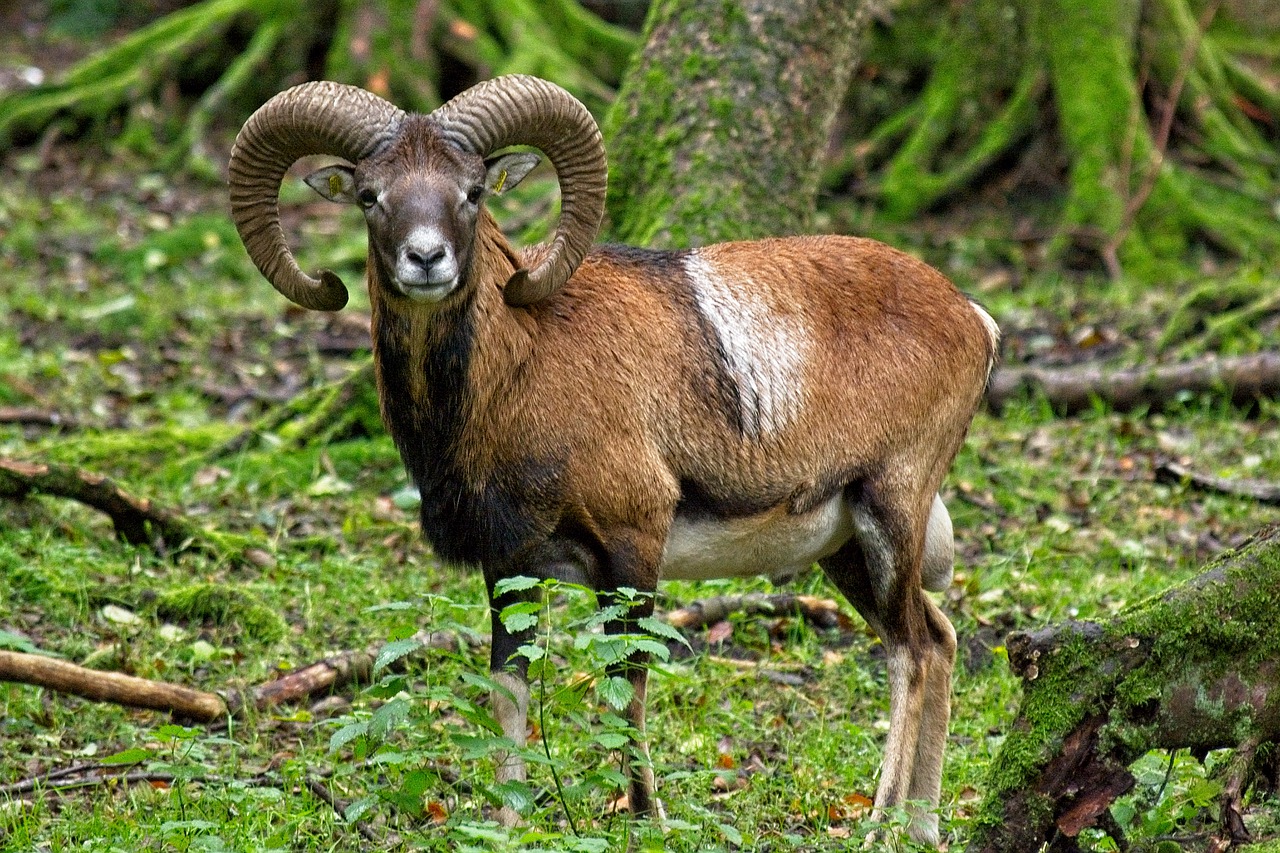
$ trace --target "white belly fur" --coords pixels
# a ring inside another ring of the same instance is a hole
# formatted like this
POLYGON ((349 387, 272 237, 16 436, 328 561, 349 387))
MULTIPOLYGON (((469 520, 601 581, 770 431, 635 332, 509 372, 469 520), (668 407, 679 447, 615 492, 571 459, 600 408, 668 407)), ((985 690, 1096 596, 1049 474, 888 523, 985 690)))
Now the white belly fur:
POLYGON ((693 580, 760 575, 786 577, 806 569, 816 561, 836 552, 854 533, 852 515, 842 495, 837 494, 825 503, 802 515, 792 515, 783 507, 753 516, 725 520, 677 516, 672 523, 664 550, 661 573, 663 578, 693 580))
MULTIPOLYGON (((671 579, 696 580, 763 575, 777 579, 794 576, 822 558, 834 553, 856 533, 853 513, 842 495, 838 494, 807 513, 793 516, 783 506, 757 515, 727 520, 676 516, 670 528, 662 559, 661 577, 671 579)), ((946 590, 952 580, 954 549, 951 520, 940 496, 935 496, 927 526, 922 569, 922 587, 932 591, 946 590)))

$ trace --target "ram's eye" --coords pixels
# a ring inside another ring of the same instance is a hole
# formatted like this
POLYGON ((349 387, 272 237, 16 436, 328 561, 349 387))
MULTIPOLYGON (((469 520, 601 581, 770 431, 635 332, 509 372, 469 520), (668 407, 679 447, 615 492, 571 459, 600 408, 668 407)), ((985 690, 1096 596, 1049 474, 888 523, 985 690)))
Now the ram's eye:
POLYGON ((357 195, 357 201, 361 207, 367 209, 372 207, 378 202, 378 193, 371 189, 366 188, 360 190, 357 195))
POLYGON ((483 185, 477 184, 470 189, 467 195, 467 201, 473 205, 479 202, 484 192, 484 188, 483 185))

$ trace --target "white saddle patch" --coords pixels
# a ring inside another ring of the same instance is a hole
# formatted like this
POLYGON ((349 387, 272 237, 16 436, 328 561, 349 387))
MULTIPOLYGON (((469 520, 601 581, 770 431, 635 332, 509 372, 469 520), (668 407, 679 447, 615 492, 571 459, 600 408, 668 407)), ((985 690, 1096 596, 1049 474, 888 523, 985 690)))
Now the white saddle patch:
POLYGON ((804 403, 804 369, 811 343, 809 332, 798 313, 779 310, 765 300, 765 290, 745 276, 726 275, 724 270, 695 250, 686 255, 684 264, 699 310, 716 334, 724 355, 723 368, 736 385, 742 429, 748 437, 755 439, 781 430, 797 417, 804 403))

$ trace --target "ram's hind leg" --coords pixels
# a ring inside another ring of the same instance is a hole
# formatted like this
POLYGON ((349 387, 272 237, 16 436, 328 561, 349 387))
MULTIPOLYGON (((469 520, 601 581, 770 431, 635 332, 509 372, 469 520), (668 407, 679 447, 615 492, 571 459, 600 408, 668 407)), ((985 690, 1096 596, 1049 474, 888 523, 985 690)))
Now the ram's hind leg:
POLYGON ((908 832, 917 842, 938 843, 936 807, 939 801, 942 760, 949 716, 950 676, 955 644, 951 626, 921 590, 921 569, 928 504, 918 514, 896 510, 893 506, 864 499, 849 500, 855 531, 854 538, 833 556, 821 561, 825 572, 879 636, 885 648, 890 698, 890 725, 875 802, 876 814, 916 799, 925 801, 924 810, 913 813, 908 832))

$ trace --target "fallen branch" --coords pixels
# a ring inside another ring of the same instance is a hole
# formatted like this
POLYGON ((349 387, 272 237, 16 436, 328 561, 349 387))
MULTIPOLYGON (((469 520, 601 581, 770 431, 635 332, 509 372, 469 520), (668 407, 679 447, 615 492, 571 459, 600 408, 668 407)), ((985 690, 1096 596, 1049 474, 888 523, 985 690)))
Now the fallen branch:
POLYGON ((76 500, 108 515, 118 535, 131 544, 151 546, 160 553, 193 546, 218 554, 220 549, 213 547, 206 533, 174 511, 156 505, 148 499, 132 495, 105 476, 64 465, 49 463, 31 463, 8 458, 0 458, 0 498, 25 498, 36 492, 76 500))
POLYGON ((226 716, 227 708, 222 698, 217 695, 177 685, 111 672, 88 669, 62 660, 41 655, 0 650, 0 680, 30 684, 80 696, 92 700, 143 708, 170 711, 180 717, 205 723, 226 716))
POLYGON ((680 629, 700 629, 724 620, 734 613, 801 616, 819 629, 832 629, 851 630, 852 623, 848 616, 842 613, 837 602, 808 595, 750 593, 739 595, 717 596, 698 600, 666 614, 666 622, 680 629))
MULTIPOLYGON (((142 783, 170 785, 179 780, 204 784, 226 783, 231 780, 212 776, 181 776, 168 772, 148 770, 127 770, 120 766, 99 763, 78 765, 49 771, 41 775, 0 786, 0 796, 11 797, 34 793, 49 793, 110 784, 129 784, 142 783)), ((302 782, 310 793, 327 804, 339 815, 344 815, 347 804, 332 794, 318 776, 308 774, 302 782)), ((283 788, 286 783, 279 775, 270 770, 245 779, 234 780, 242 784, 262 787, 283 788)), ((353 824, 358 833, 368 841, 382 841, 365 821, 357 820, 353 824)))
POLYGON ((1088 410, 1097 401, 1105 402, 1114 411, 1127 411, 1144 406, 1154 410, 1163 410, 1176 402, 1182 393, 1224 395, 1240 406, 1280 395, 1280 353, 1264 352, 1246 356, 1227 357, 1207 356, 1183 363, 1155 365, 1143 368, 1111 368, 1089 365, 1060 368, 1038 367, 1003 367, 994 374, 986 395, 987 404, 997 414, 1012 401, 1036 393, 1043 395, 1055 411, 1068 415, 1088 410))
POLYGON ((1182 465, 1171 460, 1165 460, 1158 463, 1154 470, 1155 479, 1160 482, 1178 485, 1186 485, 1203 491, 1247 498, 1266 504, 1280 504, 1280 483, 1251 479, 1232 479, 1197 473, 1182 465))
MULTIPOLYGON (((323 692, 336 690, 354 682, 369 681, 381 645, 364 650, 346 651, 286 674, 275 680, 244 690, 229 689, 220 693, 202 691, 179 685, 112 672, 90 669, 44 655, 0 650, 0 681, 20 682, 86 698, 125 706, 167 711, 180 718, 207 723, 242 714, 248 710, 263 711, 283 703, 302 700, 323 692)), ((417 635, 423 649, 458 649, 465 640, 456 634, 441 632, 424 632, 417 635)))
POLYGON ((76 420, 54 411, 28 407, 0 406, 0 424, 11 424, 25 426, 60 427, 67 429, 74 429, 79 425, 76 420))

